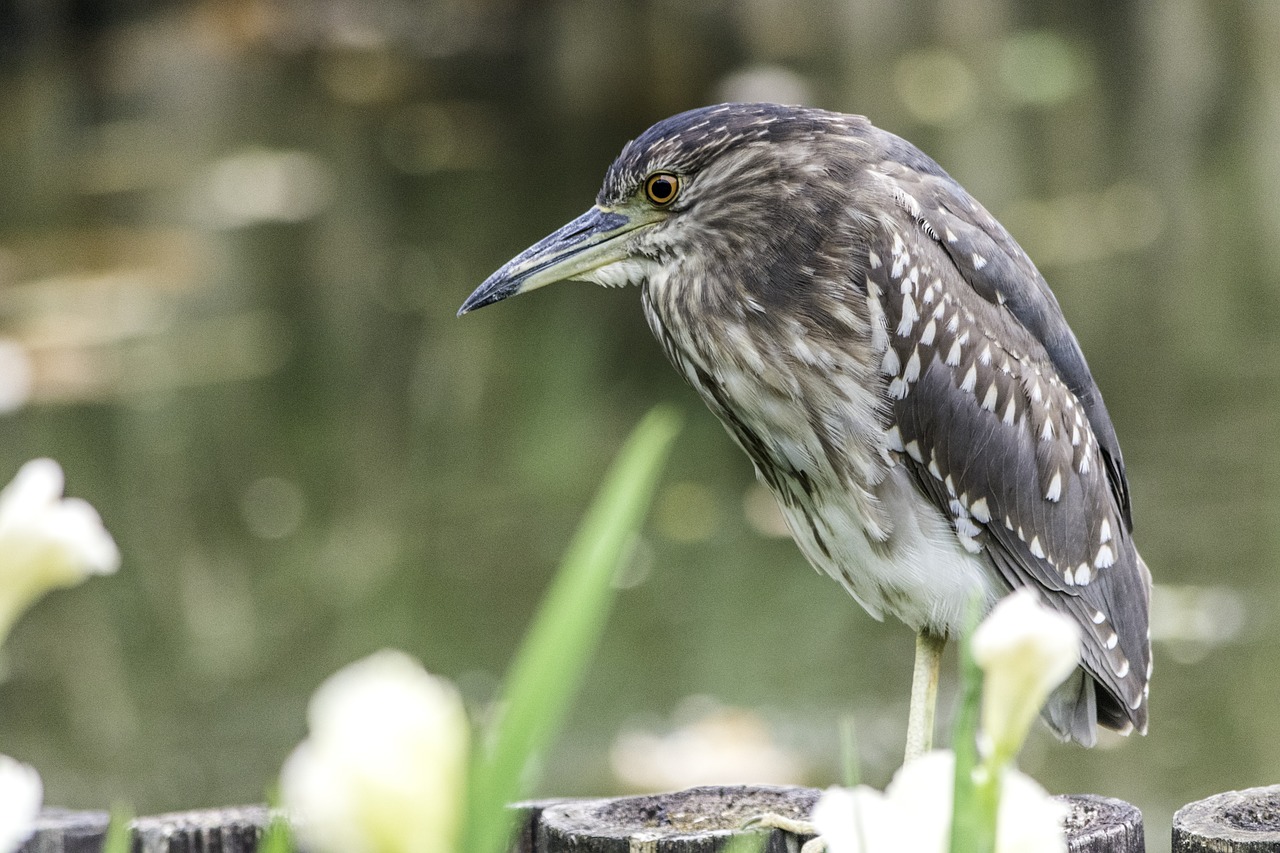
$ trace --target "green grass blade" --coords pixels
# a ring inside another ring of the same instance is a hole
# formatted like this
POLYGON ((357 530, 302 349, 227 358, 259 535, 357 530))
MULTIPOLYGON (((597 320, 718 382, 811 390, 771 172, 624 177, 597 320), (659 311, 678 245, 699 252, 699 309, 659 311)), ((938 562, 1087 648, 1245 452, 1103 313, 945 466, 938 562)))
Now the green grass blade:
POLYGON ((724 844, 719 853, 763 853, 769 838, 768 833, 742 833, 731 836, 724 844))
POLYGON ((281 808, 278 786, 273 786, 268 792, 267 800, 269 812, 268 825, 264 830, 257 849, 258 853, 294 853, 295 847, 291 825, 281 808))
POLYGON ((953 733, 953 748, 955 756, 955 774, 950 853, 993 853, 995 842, 995 804, 991 800, 993 794, 998 800, 998 780, 975 780, 975 773, 979 765, 977 742, 981 701, 983 675, 971 652, 971 638, 979 620, 980 609, 976 600, 971 603, 965 630, 961 638, 959 651, 962 693, 953 733))
POLYGON ((118 802, 110 809, 110 817, 102 849, 103 853, 131 853, 132 848, 133 834, 131 825, 134 818, 134 813, 131 806, 122 802, 118 802))
POLYGON ((546 595, 504 684, 493 729, 477 748, 468 811, 467 850, 476 853, 502 853, 513 828, 505 805, 526 795, 530 763, 552 742, 601 636, 614 595, 612 583, 650 505, 659 475, 681 423, 675 410, 661 405, 648 413, 632 433, 609 472, 598 495, 583 520, 546 595))
POLYGON ((842 716, 839 721, 839 742, 841 762, 841 784, 847 788, 857 787, 860 783, 860 773, 859 752, 854 715, 850 713, 842 716))

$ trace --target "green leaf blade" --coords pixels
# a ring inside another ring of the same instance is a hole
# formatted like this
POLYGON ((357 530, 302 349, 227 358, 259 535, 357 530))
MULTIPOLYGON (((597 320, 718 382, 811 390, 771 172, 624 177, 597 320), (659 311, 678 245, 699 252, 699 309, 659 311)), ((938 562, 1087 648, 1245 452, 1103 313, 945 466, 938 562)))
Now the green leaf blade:
POLYGON ((530 763, 553 739, 586 672, 587 666, 600 638, 615 595, 613 581, 649 508, 661 471, 680 427, 680 417, 671 407, 660 406, 650 411, 630 435, 578 530, 508 674, 499 702, 494 728, 477 748, 468 811, 467 850, 483 853, 502 853, 512 828, 506 805, 524 795, 530 763))

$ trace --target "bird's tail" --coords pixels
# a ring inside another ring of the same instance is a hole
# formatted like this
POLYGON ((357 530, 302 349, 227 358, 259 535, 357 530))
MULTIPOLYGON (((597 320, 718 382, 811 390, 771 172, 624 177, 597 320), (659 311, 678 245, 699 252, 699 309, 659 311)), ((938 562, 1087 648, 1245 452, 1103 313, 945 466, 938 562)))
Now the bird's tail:
POLYGON ((1096 744, 1096 724, 1098 717, 1096 686, 1094 679, 1079 667, 1070 677, 1051 694, 1042 712, 1042 717, 1057 737, 1064 741, 1073 740, 1087 748, 1096 744))

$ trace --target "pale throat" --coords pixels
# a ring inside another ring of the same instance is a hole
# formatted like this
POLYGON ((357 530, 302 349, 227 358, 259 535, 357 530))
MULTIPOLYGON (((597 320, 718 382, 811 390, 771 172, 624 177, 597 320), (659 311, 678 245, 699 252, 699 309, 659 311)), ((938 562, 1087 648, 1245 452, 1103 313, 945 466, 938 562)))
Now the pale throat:
POLYGON ((606 287, 615 288, 643 284, 659 273, 660 269, 653 259, 638 256, 627 258, 607 264, 580 275, 578 279, 606 287))

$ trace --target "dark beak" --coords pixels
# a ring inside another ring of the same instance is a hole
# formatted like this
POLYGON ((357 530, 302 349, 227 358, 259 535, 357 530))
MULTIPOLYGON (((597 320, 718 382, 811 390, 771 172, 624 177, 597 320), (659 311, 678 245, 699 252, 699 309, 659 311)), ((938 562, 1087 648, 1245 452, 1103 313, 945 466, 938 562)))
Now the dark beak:
POLYGON ((509 297, 560 281, 573 280, 609 264, 624 260, 627 256, 627 235, 639 228, 656 222, 660 215, 633 216, 592 206, 587 212, 519 254, 491 276, 468 297, 458 312, 459 316, 509 297))

